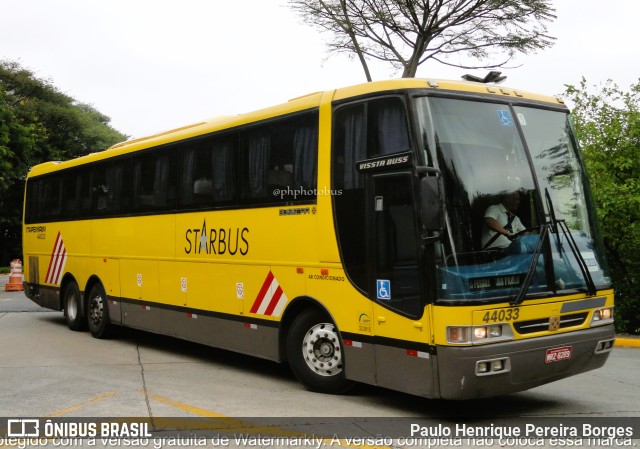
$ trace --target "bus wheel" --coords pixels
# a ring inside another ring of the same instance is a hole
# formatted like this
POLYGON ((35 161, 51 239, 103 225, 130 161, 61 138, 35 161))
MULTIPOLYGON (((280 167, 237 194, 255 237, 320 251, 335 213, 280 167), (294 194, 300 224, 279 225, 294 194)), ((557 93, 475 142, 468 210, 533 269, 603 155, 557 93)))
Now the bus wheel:
POLYGON ((90 291, 87 308, 88 312, 87 316, 89 329, 93 337, 98 338, 107 338, 109 333, 110 327, 107 298, 104 289, 100 283, 96 283, 92 287, 90 291))
POLYGON ((64 306, 64 315, 69 329, 76 331, 83 330, 85 326, 85 322, 81 307, 81 294, 78 285, 75 281, 70 281, 65 288, 63 296, 64 306))
POLYGON ((286 343, 287 356, 292 370, 298 380, 311 390, 327 393, 343 393, 352 387, 353 383, 345 378, 343 365, 344 359, 338 331, 333 323, 322 313, 315 309, 307 309, 295 319, 290 329, 286 343))

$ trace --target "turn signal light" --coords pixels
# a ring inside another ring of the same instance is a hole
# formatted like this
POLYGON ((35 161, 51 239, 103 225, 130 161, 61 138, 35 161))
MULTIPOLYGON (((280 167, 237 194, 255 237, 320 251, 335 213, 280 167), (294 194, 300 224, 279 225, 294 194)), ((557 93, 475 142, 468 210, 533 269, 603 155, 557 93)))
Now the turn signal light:
POLYGON ((513 339, 513 333, 508 323, 486 326, 451 326, 447 327, 447 342, 453 344, 483 344, 511 340, 513 339))

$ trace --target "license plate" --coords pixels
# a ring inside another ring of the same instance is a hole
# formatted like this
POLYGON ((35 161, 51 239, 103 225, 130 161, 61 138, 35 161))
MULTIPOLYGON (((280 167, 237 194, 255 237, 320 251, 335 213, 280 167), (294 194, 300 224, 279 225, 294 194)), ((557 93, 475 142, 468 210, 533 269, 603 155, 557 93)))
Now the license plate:
POLYGON ((545 363, 550 363, 567 360, 571 359, 572 353, 572 346, 563 346, 565 347, 560 347, 546 350, 545 363))

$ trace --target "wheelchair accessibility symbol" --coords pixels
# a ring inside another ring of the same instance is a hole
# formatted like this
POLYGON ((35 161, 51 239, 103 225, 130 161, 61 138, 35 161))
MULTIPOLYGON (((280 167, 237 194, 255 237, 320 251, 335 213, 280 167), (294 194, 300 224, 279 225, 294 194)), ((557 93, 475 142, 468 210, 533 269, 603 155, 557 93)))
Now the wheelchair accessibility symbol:
POLYGON ((508 110, 504 110, 500 109, 497 112, 499 120, 502 126, 514 126, 514 123, 510 113, 508 110))
POLYGON ((381 300, 390 300, 391 298, 390 281, 388 280, 382 280, 378 279, 377 282, 377 298, 381 300))

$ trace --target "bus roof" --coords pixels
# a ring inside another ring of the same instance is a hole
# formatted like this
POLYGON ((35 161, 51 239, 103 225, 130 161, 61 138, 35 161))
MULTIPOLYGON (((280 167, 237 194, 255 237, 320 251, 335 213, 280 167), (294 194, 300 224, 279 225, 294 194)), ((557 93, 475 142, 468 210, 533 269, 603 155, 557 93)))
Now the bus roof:
POLYGON ((465 81, 405 78, 393 80, 378 81, 354 85, 324 92, 317 92, 292 99, 286 103, 243 114, 216 117, 208 120, 148 136, 118 143, 103 151, 96 152, 63 162, 46 162, 33 167, 28 176, 35 176, 62 169, 81 165, 85 163, 109 158, 115 156, 210 133, 320 106, 324 95, 328 96, 329 101, 344 100, 349 98, 362 96, 377 92, 392 91, 407 89, 429 89, 519 98, 557 105, 565 103, 557 97, 536 94, 502 86, 465 81))

